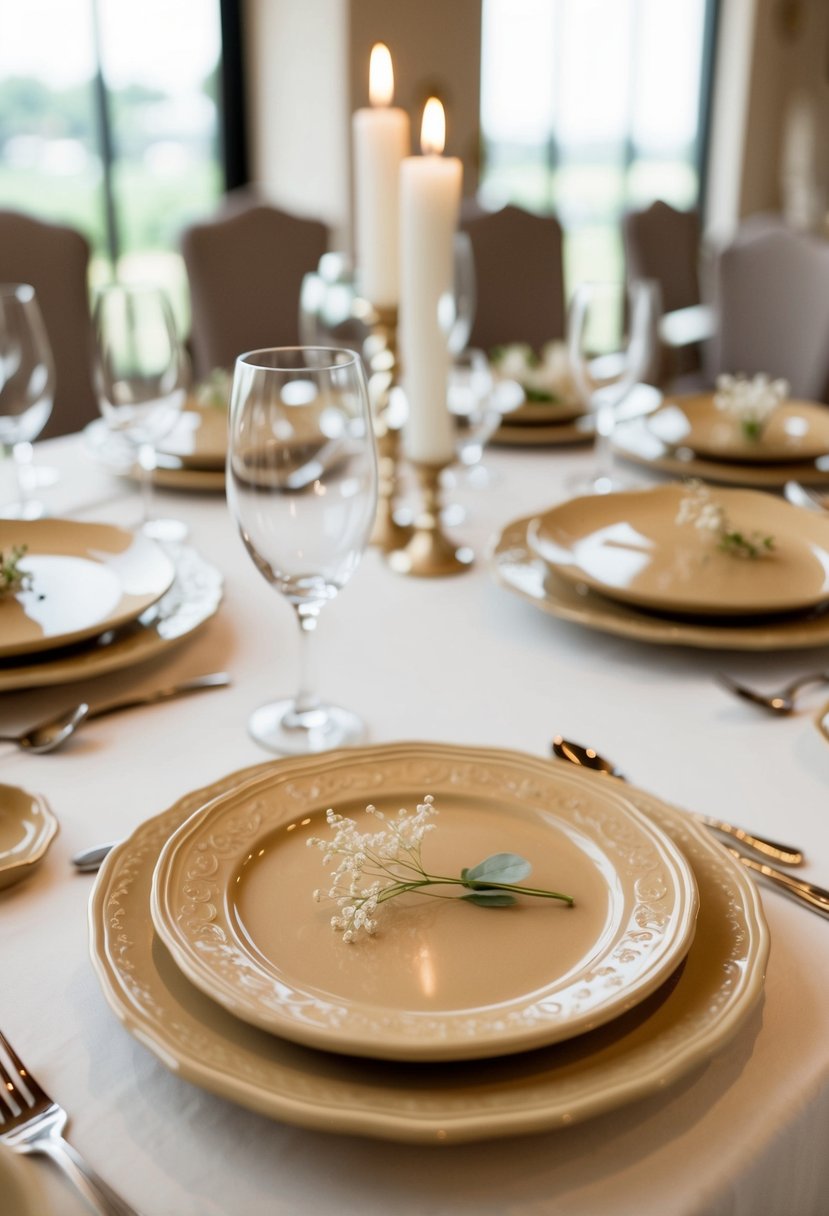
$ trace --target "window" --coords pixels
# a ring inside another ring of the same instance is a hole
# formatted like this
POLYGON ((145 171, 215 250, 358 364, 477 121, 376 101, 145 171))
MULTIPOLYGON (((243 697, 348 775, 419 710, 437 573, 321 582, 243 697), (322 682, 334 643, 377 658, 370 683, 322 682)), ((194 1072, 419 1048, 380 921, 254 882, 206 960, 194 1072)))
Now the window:
POLYGON ((699 203, 704 161, 711 33, 715 14, 712 0, 519 0, 483 0, 482 119, 484 163, 480 197, 494 208, 511 201, 538 211, 555 211, 566 232, 566 271, 570 288, 583 279, 623 275, 619 220, 625 207, 645 205, 658 197, 682 209, 699 203))
POLYGON ((183 327, 188 323, 185 275, 177 251, 180 228, 213 209, 225 186, 220 102, 223 8, 218 0, 144 0, 139 4, 125 4, 120 0, 29 0, 15 9, 15 21, 6 23, 0 46, 0 204, 78 227, 93 245, 92 284, 111 278, 114 269, 124 279, 153 280, 168 289, 183 327))

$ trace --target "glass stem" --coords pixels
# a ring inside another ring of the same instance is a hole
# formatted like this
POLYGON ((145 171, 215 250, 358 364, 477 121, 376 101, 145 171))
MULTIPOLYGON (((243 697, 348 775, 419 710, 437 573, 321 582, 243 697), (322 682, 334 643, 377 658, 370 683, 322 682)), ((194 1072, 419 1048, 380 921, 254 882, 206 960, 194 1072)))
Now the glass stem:
POLYGON ((313 675, 313 667, 314 649, 312 645, 311 636, 316 630, 319 617, 319 605, 305 603, 294 605, 300 629, 301 640, 300 644, 298 689, 292 710, 285 716, 284 725, 306 727, 314 724, 308 719, 316 715, 320 704, 318 695, 312 690, 316 685, 313 675))
POLYGON ((152 511, 153 497, 153 476, 156 466, 156 455, 154 445, 147 443, 142 443, 138 449, 138 462, 140 470, 142 511, 141 526, 145 525, 151 521, 153 517, 152 511))
POLYGON ((612 484, 614 467, 614 462, 612 444, 612 438, 615 425, 615 405, 599 400, 596 411, 594 455, 595 471, 595 481, 612 484))
POLYGON ((30 470, 32 458, 32 444, 23 442, 12 445, 11 453, 15 475, 18 503, 18 517, 22 519, 29 518, 28 512, 29 508, 30 470))

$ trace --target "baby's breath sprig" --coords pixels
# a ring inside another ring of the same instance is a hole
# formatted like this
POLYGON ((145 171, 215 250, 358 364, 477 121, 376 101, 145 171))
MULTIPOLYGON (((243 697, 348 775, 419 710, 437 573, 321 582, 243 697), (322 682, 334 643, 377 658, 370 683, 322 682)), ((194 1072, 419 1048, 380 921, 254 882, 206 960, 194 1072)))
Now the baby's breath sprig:
POLYGON ((716 408, 732 417, 739 425, 744 437, 751 442, 760 439, 768 421, 774 411, 788 397, 789 387, 788 382, 782 379, 771 380, 767 375, 760 373, 751 378, 742 376, 720 375, 717 379, 714 400, 716 408))
POLYGON ((717 546, 721 551, 743 558, 756 558, 774 549, 774 537, 757 532, 747 535, 732 525, 722 504, 712 498, 710 489, 698 480, 690 480, 687 484, 688 493, 681 499, 675 522, 680 525, 691 523, 701 531, 708 531, 717 536, 717 546))
POLYGON ((27 551, 26 545, 12 547, 8 555, 0 549, 0 597, 25 589, 31 583, 31 574, 21 569, 19 564, 27 551))
POLYGON ((318 901, 327 897, 336 903, 338 911, 331 919, 331 927, 342 934, 343 942, 352 943, 360 933, 372 935, 377 931, 377 913, 380 905, 408 891, 437 896, 430 888, 448 886, 465 889, 465 893, 455 897, 485 907, 503 907, 516 904, 516 894, 553 899, 572 905, 573 897, 556 892, 518 885, 531 871, 530 863, 516 854, 502 853, 492 855, 471 868, 464 867, 458 876, 431 875, 425 870, 421 856, 423 837, 437 826, 432 820, 437 813, 433 797, 428 794, 411 815, 403 808, 390 820, 373 805, 366 806, 366 813, 387 825, 376 832, 359 832, 356 822, 329 809, 325 820, 334 830, 333 839, 310 837, 306 843, 323 851, 323 865, 337 861, 327 893, 315 889, 313 896, 318 901))

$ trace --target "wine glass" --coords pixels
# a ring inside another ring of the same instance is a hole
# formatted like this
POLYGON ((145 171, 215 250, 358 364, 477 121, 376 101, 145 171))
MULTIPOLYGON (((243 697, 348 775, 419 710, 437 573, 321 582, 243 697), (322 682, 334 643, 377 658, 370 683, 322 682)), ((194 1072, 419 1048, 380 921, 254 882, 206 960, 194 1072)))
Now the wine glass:
POLYGON ((97 296, 93 316, 95 343, 94 376, 99 408, 110 431, 127 439, 136 456, 142 484, 142 517, 139 529, 158 540, 181 540, 186 533, 185 525, 179 521, 153 518, 152 507, 153 478, 157 464, 156 445, 174 428, 185 400, 189 378, 189 362, 177 335, 172 311, 164 291, 152 286, 115 284, 102 289, 97 296))
POLYGON ((477 290, 473 248, 468 233, 456 232, 453 238, 453 277, 450 290, 441 297, 438 304, 439 325, 445 336, 450 355, 455 356, 464 351, 469 341, 475 318, 477 303, 477 290))
POLYGON ((34 519, 43 515, 43 506, 28 497, 28 478, 32 442, 42 431, 52 412, 55 382, 53 356, 34 288, 27 284, 0 284, 0 446, 11 453, 17 489, 17 500, 3 505, 0 515, 11 518, 34 519))
POLYGON ((573 377, 580 394, 595 415, 594 473, 587 480, 581 479, 570 487, 582 493, 606 493, 626 486, 614 468, 612 441, 618 407, 649 368, 652 352, 653 328, 655 321, 655 303, 653 285, 643 280, 627 284, 612 282, 592 282, 581 284, 574 293, 568 317, 568 351, 573 377))
POLYGON ((302 639, 299 690, 295 696, 262 706, 249 719, 251 737, 273 753, 314 753, 358 741, 364 730, 361 720, 348 710, 322 702, 312 689, 308 671, 310 635, 315 631, 322 607, 336 596, 356 570, 373 527, 377 500, 377 466, 366 378, 361 357, 354 351, 316 347, 261 349, 240 356, 236 361, 231 399, 226 495, 245 547, 262 576, 286 598, 296 613, 302 639))

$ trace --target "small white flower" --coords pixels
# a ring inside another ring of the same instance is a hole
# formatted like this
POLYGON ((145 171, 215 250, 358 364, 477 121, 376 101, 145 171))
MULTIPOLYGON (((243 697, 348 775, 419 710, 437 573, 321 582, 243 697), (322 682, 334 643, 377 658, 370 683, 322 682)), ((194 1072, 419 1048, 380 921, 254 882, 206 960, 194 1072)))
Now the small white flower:
POLYGON ((717 409, 729 415, 738 423, 749 438, 758 438, 773 412, 788 397, 789 385, 784 379, 771 380, 768 376, 762 373, 750 378, 740 376, 722 375, 717 378, 714 402, 717 409))

